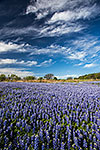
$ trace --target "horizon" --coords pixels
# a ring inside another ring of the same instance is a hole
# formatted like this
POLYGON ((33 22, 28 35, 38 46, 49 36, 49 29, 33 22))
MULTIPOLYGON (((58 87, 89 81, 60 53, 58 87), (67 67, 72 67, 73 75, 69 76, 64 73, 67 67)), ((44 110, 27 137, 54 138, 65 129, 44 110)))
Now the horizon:
POLYGON ((100 0, 88 0, 90 1, 84 0, 71 0, 73 1, 67 0, 53 0, 55 1, 49 0, 20 0, 20 3, 16 0, 1 0, 0 5, 0 74, 4 74, 6 75, 11 74, 15 74, 21 77, 30 76, 42 77, 47 74, 51 73, 55 76, 61 79, 65 79, 68 77, 78 77, 87 74, 98 73, 100 69, 100 28, 99 30, 100 24, 100 0))

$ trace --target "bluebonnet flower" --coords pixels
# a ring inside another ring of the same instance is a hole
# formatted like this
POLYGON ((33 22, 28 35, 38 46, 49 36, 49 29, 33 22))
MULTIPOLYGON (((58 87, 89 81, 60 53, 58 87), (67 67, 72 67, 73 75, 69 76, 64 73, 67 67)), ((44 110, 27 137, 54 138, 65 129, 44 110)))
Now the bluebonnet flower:
POLYGON ((53 138, 53 149, 56 149, 57 145, 57 142, 55 138, 53 138))
POLYGON ((61 145, 60 150, 65 150, 65 143, 63 142, 61 142, 61 145))
POLYGON ((42 150, 45 150, 45 146, 43 142, 42 145, 42 150))
POLYGON ((19 123, 18 121, 16 124, 17 127, 20 127, 21 125, 20 121, 19 123))
POLYGON ((100 128, 100 119, 97 119, 97 124, 100 128))
POLYGON ((34 150, 38 150, 39 146, 38 148, 39 141, 39 138, 37 134, 35 137, 34 146, 34 150))
POLYGON ((94 148, 97 150, 97 144, 98 143, 94 142, 94 148))
POLYGON ((7 124, 7 120, 5 120, 3 124, 5 127, 7 124))
POLYGON ((79 147, 78 142, 78 141, 77 137, 74 137, 74 142, 77 147, 79 147))
POLYGON ((96 142, 96 136, 93 136, 93 142, 96 142))
POLYGON ((92 134, 89 134, 89 140, 92 141, 92 134))
POLYGON ((86 148, 87 148, 87 142, 85 138, 83 141, 83 147, 86 148))

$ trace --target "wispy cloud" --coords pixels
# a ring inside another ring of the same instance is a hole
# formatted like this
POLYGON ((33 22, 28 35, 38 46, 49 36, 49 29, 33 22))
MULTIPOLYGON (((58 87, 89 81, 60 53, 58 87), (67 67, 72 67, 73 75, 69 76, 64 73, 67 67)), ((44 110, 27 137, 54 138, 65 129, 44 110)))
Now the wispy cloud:
POLYGON ((86 53, 82 51, 83 52, 77 52, 73 53, 69 56, 67 57, 70 59, 75 60, 79 60, 83 61, 84 57, 85 59, 86 53))
POLYGON ((23 60, 19 61, 16 59, 0 59, 0 63, 1 67, 3 65, 18 65, 22 66, 26 67, 24 66, 33 67, 31 66, 40 67, 46 67, 54 63, 52 59, 46 60, 45 60, 39 64, 37 61, 25 61, 23 60))
POLYGON ((68 34, 76 32, 80 32, 87 27, 83 22, 82 24, 80 20, 88 20, 100 14, 100 6, 96 4, 96 2, 91 0, 87 1, 87 0, 78 0, 53 0, 55 1, 49 0, 42 0, 38 1, 30 0, 30 4, 27 7, 24 16, 29 14, 32 13, 34 14, 33 18, 30 19, 32 20, 30 21, 35 22, 25 27, 23 22, 23 27, 19 27, 19 23, 17 28, 16 26, 15 28, 15 22, 17 25, 16 19, 12 21, 2 28, 0 30, 0 36, 2 36, 4 38, 8 37, 9 38, 13 37, 25 36, 25 37, 28 36, 32 38, 43 37, 59 36, 64 34, 68 34), (43 19, 44 17, 44 19, 41 25, 40 24, 39 20, 43 19), (11 23, 12 27, 10 25, 11 23))
POLYGON ((83 67, 85 68, 89 68, 97 66, 97 64, 91 63, 92 64, 87 64, 83 67))
POLYGON ((26 61, 26 63, 23 59, 22 61, 18 61, 17 59, 0 59, 0 65, 5 65, 10 64, 17 65, 15 64, 19 65, 23 65, 30 66, 37 65, 37 61, 26 61))
POLYGON ((89 19, 97 14, 98 14, 97 9, 99 9, 96 5, 95 3, 93 6, 83 7, 81 9, 81 7, 74 10, 69 10, 61 12, 57 12, 54 14, 49 22, 50 23, 56 22, 59 21, 71 22, 81 19, 89 19))
POLYGON ((2 41, 0 43, 0 53, 5 52, 11 51, 24 52, 26 51, 24 47, 25 47, 25 44, 17 44, 10 42, 7 43, 2 41))
POLYGON ((41 63, 38 65, 36 66, 38 67, 42 67, 51 65, 53 63, 52 59, 48 59, 50 60, 46 60, 41 63))
MULTIPOLYGON (((94 3, 93 0, 88 0, 90 1, 84 0, 84 3, 83 0, 70 0, 72 1, 68 0, 53 0, 55 1, 50 0, 46 1, 48 0, 41 0, 34 2, 34 0, 31 0, 29 5, 28 6, 26 10, 26 14, 33 13, 37 13, 37 17, 41 12, 42 16, 45 13, 49 14, 50 13, 61 12, 65 10, 68 10, 70 8, 71 10, 75 10, 77 6, 79 10, 80 7, 81 13, 83 10, 83 13, 77 16, 81 16, 83 17, 84 15, 84 18, 90 15, 92 10, 92 13, 94 9, 96 14, 97 13, 99 12, 96 12, 97 7, 94 0, 94 3)), ((92 15, 94 15, 93 13, 92 15)))
POLYGON ((70 53, 70 51, 71 49, 67 47, 62 46, 53 44, 51 44, 51 45, 44 48, 32 48, 35 50, 29 54, 32 55, 36 54, 34 55, 47 54, 48 56, 52 55, 52 56, 56 54, 68 55, 66 54, 70 53))
POLYGON ((82 26, 82 25, 75 23, 77 24, 70 23, 72 24, 68 24, 64 23, 62 24, 60 23, 59 25, 59 22, 57 26, 57 24, 52 24, 49 26, 45 26, 41 29, 40 34, 40 36, 44 37, 42 36, 49 36, 47 37, 51 36, 49 37, 55 36, 59 36, 64 34, 68 34, 72 33, 79 32, 85 28, 85 27, 82 26))
POLYGON ((70 41, 70 43, 66 46, 69 46, 70 50, 71 48, 70 53, 68 57, 70 59, 74 59, 72 60, 76 59, 84 62, 81 63, 92 63, 94 61, 98 61, 99 57, 99 55, 98 55, 100 51, 100 42, 99 37, 96 37, 91 35, 87 35, 85 36, 85 35, 83 36, 78 38, 78 39, 70 41))
POLYGON ((48 13, 58 11, 56 10, 60 10, 63 9, 69 0, 65 1, 67 0, 53 0, 55 1, 50 0, 46 1, 48 0, 44 0, 36 1, 34 4, 34 0, 32 0, 31 2, 30 0, 30 5, 28 6, 26 10, 26 14, 32 13, 36 13, 36 11, 38 16, 38 13, 47 12, 48 10, 48 13))
POLYGON ((42 36, 57 36, 61 35, 66 34, 77 32, 79 32, 85 28, 86 28, 86 26, 82 24, 81 25, 80 19, 83 20, 89 19, 93 18, 98 15, 100 11, 100 7, 94 2, 92 0, 88 1, 85 0, 83 3, 83 0, 71 0, 73 1, 67 0, 53 0, 55 1, 49 0, 42 0, 34 2, 34 0, 31 0, 29 5, 26 10, 26 15, 30 13, 34 13, 37 17, 36 19, 41 19, 49 15, 48 19, 45 20, 47 20, 42 26, 42 28, 38 28, 41 37, 42 36))

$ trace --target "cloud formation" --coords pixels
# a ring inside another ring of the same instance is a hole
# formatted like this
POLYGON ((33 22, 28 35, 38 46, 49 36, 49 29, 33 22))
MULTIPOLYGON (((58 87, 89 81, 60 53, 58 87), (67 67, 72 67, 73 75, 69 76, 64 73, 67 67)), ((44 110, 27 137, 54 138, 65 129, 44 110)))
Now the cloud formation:
POLYGON ((25 61, 23 60, 19 61, 16 59, 10 59, 6 58, 8 59, 0 59, 0 63, 1 67, 3 65, 18 65, 32 67, 32 66, 39 67, 45 67, 50 65, 55 62, 52 61, 52 59, 46 60, 45 60, 39 64, 38 63, 37 61, 25 61))
POLYGON ((69 56, 67 57, 70 59, 75 60, 79 60, 83 61, 84 57, 85 59, 86 53, 82 51, 83 52, 77 52, 73 53, 69 56))
POLYGON ((24 47, 26 46, 23 44, 17 44, 10 42, 4 43, 6 42, 1 41, 0 44, 0 53, 5 52, 11 51, 24 52, 26 51, 24 47))
POLYGON ((82 8, 78 8, 74 10, 69 10, 61 12, 57 12, 54 14, 49 22, 51 23, 59 21, 71 22, 81 19, 91 19, 89 18, 93 17, 98 14, 98 11, 97 10, 99 9, 96 5, 95 3, 93 6, 87 6, 82 8))
POLYGON ((53 0, 55 1, 49 0, 41 0, 34 2, 34 0, 32 0, 26 10, 26 15, 30 14, 31 13, 35 14, 37 18, 35 19, 38 19, 47 18, 43 25, 42 24, 42 28, 39 28, 40 34, 40 36, 57 36, 61 35, 66 34, 77 32, 79 32, 85 28, 87 27, 81 23, 80 20, 88 20, 92 18, 93 18, 98 15, 100 11, 100 7, 98 6, 96 2, 91 0, 87 1, 85 0, 83 3, 83 0, 53 0), (49 14, 49 18, 48 16, 49 14))
POLYGON ((75 78, 76 76, 76 78, 80 76, 81 75, 71 74, 66 74, 68 75, 59 76, 55 76, 59 79, 67 79, 69 77, 75 78))
POLYGON ((0 68, 0 74, 10 75, 11 74, 15 74, 21 77, 25 77, 31 75, 29 76, 34 76, 34 73, 30 71, 28 71, 24 68, 0 68))
POLYGON ((36 66, 38 67, 42 67, 51 65, 53 63, 52 60, 53 59, 48 59, 50 60, 46 60, 41 63, 38 65, 36 66))
POLYGON ((97 66, 97 64, 91 63, 92 64, 87 64, 83 67, 85 68, 89 68, 97 66))

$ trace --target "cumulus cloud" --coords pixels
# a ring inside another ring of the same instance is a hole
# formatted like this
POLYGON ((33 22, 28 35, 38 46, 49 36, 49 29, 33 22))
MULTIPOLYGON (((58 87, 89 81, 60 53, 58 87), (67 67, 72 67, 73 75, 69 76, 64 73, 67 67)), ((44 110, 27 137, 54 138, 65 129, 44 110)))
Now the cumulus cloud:
POLYGON ((33 76, 35 74, 33 72, 25 70, 25 68, 0 68, 0 74, 4 74, 7 75, 11 74, 15 74, 21 77, 29 76, 33 76))
POLYGON ((92 64, 87 64, 83 67, 85 68, 89 68, 97 66, 97 64, 91 63, 92 64))

